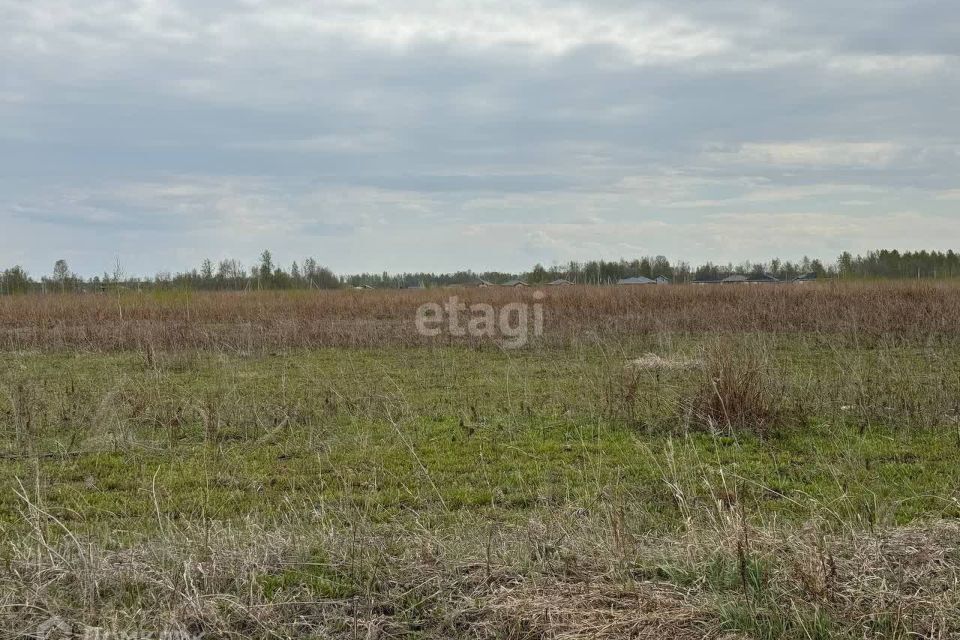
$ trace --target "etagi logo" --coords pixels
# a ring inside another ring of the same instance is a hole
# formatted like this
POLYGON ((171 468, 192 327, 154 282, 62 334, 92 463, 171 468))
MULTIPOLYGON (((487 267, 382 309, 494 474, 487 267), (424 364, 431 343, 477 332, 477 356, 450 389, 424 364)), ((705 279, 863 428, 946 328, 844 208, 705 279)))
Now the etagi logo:
POLYGON ((39 625, 33 637, 42 640, 63 640, 74 637, 72 626, 63 619, 57 616, 54 616, 39 625))
POLYGON ((541 302, 545 297, 544 293, 538 291, 533 294, 535 302, 531 304, 516 302, 506 304, 498 310, 488 303, 478 303, 468 306, 456 296, 450 297, 444 304, 436 303, 425 303, 418 308, 415 322, 419 336, 434 337, 442 335, 446 331, 449 335, 459 337, 466 336, 499 339, 501 345, 506 348, 520 348, 528 343, 530 336, 539 337, 543 335, 544 315, 541 302))
POLYGON ((133 629, 119 629, 92 627, 86 627, 81 631, 75 631, 73 626, 59 616, 54 616, 38 626, 34 634, 30 637, 40 640, 202 640, 202 635, 193 634, 177 631, 152 632, 133 629))

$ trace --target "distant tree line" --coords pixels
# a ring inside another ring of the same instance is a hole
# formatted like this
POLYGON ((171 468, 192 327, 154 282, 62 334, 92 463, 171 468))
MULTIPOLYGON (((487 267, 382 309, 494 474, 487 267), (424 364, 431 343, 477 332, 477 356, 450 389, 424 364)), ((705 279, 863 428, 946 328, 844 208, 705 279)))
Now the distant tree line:
POLYGON ((262 253, 257 263, 248 270, 236 260, 223 260, 215 264, 209 259, 203 261, 198 269, 172 275, 168 273, 159 273, 150 284, 161 289, 220 290, 305 289, 313 288, 322 289, 338 289, 342 284, 339 278, 329 268, 322 266, 313 258, 307 258, 301 263, 294 261, 287 270, 274 262, 271 252, 267 250, 262 253))
POLYGON ((307 258, 301 263, 294 261, 287 270, 275 264, 270 251, 264 251, 256 264, 248 269, 239 261, 228 259, 215 263, 207 258, 198 268, 179 273, 159 272, 152 278, 143 278, 126 275, 121 265, 117 265, 112 272, 85 279, 70 271, 66 261, 58 260, 54 266, 52 275, 34 279, 19 265, 0 272, 0 294, 10 294, 36 292, 94 292, 118 288, 144 290, 190 290, 233 291, 268 289, 334 289, 344 286, 343 281, 327 267, 320 265, 315 258, 307 258))
POLYGON ((582 284, 611 284, 620 279, 641 276, 652 278, 663 276, 680 283, 702 280, 717 280, 732 274, 754 275, 770 274, 784 281, 812 272, 819 278, 862 279, 912 278, 941 279, 960 277, 960 255, 954 252, 878 250, 855 256, 846 251, 832 264, 805 257, 797 261, 774 259, 770 261, 720 265, 708 262, 695 268, 685 262, 672 263, 662 255, 631 260, 572 262, 548 267, 538 264, 525 273, 459 271, 454 273, 369 273, 339 276, 312 257, 293 263, 287 268, 275 263, 271 251, 264 251, 251 268, 235 260, 203 261, 198 268, 175 274, 161 272, 150 278, 129 277, 118 263, 112 272, 86 279, 72 272, 65 260, 57 260, 50 275, 34 279, 19 265, 0 271, 0 294, 19 294, 35 292, 95 292, 115 288, 147 290, 195 290, 228 291, 279 289, 333 289, 364 286, 379 288, 433 287, 475 283, 480 280, 496 283, 519 278, 531 284, 543 284, 560 279, 582 284))
POLYGON ((895 250, 870 251, 866 256, 853 256, 848 252, 844 252, 837 260, 837 272, 841 277, 850 278, 951 278, 960 277, 960 255, 951 250, 944 253, 936 251, 902 252, 895 250))

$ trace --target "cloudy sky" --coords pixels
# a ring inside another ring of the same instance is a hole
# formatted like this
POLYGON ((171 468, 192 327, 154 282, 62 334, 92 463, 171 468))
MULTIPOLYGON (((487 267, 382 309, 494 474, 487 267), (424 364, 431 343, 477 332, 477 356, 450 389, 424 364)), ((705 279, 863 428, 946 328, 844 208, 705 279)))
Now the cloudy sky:
POLYGON ((250 265, 265 247, 284 263, 311 255, 340 272, 394 270, 517 269, 573 259, 635 257, 654 253, 691 261, 835 255, 878 247, 960 249, 960 5, 951 0, 489 0, 303 1, 281 0, 0 0, 0 265, 23 264, 34 276, 49 272, 59 256, 88 276, 121 264, 129 274, 191 268, 205 258, 235 257, 250 265))

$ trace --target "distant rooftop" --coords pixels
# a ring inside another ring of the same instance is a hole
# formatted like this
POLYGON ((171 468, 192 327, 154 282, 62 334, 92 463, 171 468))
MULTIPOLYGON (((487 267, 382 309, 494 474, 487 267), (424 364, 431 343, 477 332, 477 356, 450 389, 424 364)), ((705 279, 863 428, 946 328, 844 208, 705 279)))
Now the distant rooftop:
POLYGON ((744 283, 748 281, 747 276, 738 274, 734 274, 726 277, 721 280, 722 283, 744 283))

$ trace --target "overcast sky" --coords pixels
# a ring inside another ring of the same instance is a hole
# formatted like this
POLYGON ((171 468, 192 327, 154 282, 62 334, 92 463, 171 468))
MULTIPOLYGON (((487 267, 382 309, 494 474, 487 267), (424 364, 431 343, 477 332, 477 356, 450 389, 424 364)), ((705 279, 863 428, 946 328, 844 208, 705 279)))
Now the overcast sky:
POLYGON ((284 264, 311 254, 338 272, 529 268, 533 263, 660 254, 696 262, 810 256, 834 259, 840 251, 878 247, 960 249, 960 4, 952 0, 643 0, 535 1, 204 0, 0 0, 0 267, 20 263, 35 275, 47 274, 60 256, 85 275, 112 270, 118 258, 128 274, 192 268, 204 258, 238 258, 249 266, 266 247, 284 264))

